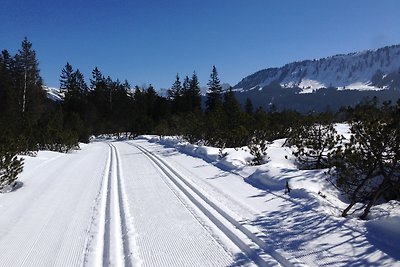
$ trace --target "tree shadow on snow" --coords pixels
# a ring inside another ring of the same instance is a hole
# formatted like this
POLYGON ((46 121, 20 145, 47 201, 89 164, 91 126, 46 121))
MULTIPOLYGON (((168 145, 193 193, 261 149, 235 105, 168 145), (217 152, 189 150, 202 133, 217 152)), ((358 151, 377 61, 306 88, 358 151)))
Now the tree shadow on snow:
POLYGON ((382 266, 383 262, 393 262, 393 258, 383 253, 379 253, 379 249, 368 241, 366 237, 366 229, 361 227, 357 229, 349 224, 347 219, 341 218, 335 218, 321 212, 316 212, 318 203, 312 199, 307 199, 305 205, 298 205, 297 201, 291 202, 286 202, 274 208, 274 210, 265 212, 254 220, 243 222, 258 227, 266 235, 261 237, 267 244, 272 246, 279 251, 283 251, 308 265, 322 266, 320 265, 341 266, 382 266), (371 257, 371 254, 376 254, 371 257))

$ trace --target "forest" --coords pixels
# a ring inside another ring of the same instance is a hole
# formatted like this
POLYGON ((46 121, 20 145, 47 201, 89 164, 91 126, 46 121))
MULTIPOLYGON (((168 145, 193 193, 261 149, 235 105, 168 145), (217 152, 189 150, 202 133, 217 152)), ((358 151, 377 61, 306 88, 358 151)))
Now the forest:
POLYGON ((299 168, 310 169, 328 168, 330 173, 335 177, 336 185, 350 198, 349 206, 343 211, 342 216, 347 216, 356 203, 365 203, 362 219, 366 219, 370 209, 377 202, 400 198, 400 103, 381 102, 375 97, 354 107, 347 106, 334 113, 330 112, 304 114, 288 109, 279 112, 273 105, 267 110, 255 106, 248 98, 243 106, 239 104, 232 89, 223 92, 216 67, 212 67, 208 83, 208 91, 205 97, 200 94, 200 86, 196 72, 182 78, 177 74, 166 96, 160 95, 153 86, 131 86, 126 80, 122 82, 104 74, 95 66, 88 84, 80 70, 67 62, 60 72, 60 90, 65 94, 64 101, 56 102, 47 98, 39 68, 38 59, 30 41, 26 37, 15 56, 3 49, 0 56, 0 189, 14 184, 23 167, 23 162, 17 155, 34 155, 37 150, 50 150, 66 153, 72 149, 77 149, 79 142, 89 142, 92 136, 112 134, 122 138, 133 138, 141 134, 168 135, 179 136, 190 143, 211 146, 220 148, 220 157, 224 157, 224 148, 248 147, 254 158, 249 164, 259 165, 265 163, 268 144, 277 138, 287 138, 285 145, 290 146, 298 161, 299 168), (334 124, 340 122, 348 122, 352 134, 350 140, 346 140, 335 131, 334 124))

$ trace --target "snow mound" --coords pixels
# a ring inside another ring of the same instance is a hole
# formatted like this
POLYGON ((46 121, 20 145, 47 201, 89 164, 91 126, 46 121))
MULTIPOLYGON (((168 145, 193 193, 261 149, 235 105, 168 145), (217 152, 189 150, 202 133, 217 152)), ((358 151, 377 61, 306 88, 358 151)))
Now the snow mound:
POLYGON ((366 223, 368 234, 367 232, 367 237, 370 242, 389 255, 398 260, 400 260, 400 216, 391 217, 381 218, 370 221, 366 223))

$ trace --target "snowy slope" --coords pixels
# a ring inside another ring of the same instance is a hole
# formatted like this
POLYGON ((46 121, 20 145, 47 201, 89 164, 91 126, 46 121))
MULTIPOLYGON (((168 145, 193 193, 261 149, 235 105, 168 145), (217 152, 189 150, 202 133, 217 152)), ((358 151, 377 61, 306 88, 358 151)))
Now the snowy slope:
POLYGON ((270 85, 272 83, 278 83, 285 88, 299 87, 305 93, 310 93, 315 89, 331 87, 342 89, 375 90, 389 89, 400 89, 400 45, 396 45, 378 49, 344 55, 336 55, 331 57, 314 60, 308 60, 290 63, 282 67, 265 69, 248 76, 238 83, 234 88, 245 91, 270 85))
POLYGON ((63 101, 63 100, 65 96, 64 92, 63 92, 58 88, 51 87, 45 86, 43 86, 44 91, 45 90, 47 97, 48 98, 54 101, 58 102, 63 101))

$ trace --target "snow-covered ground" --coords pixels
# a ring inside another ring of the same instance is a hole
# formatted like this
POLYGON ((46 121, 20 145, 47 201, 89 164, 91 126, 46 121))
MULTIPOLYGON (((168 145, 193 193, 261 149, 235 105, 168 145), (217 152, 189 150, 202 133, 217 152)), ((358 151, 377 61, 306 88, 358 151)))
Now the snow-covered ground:
MULTIPOLYGON (((87 145, 69 154, 40 151, 36 157, 25 157, 25 168, 19 180, 23 185, 15 191, 0 195, 0 252, 0 266, 209 266, 386 266, 400 266, 400 204, 394 201, 373 208, 370 221, 361 221, 354 216, 345 219, 339 216, 346 200, 332 184, 325 170, 311 171, 298 170, 288 147, 282 147, 284 140, 277 140, 268 148, 268 162, 261 166, 249 166, 250 155, 246 149, 226 149, 227 156, 220 160, 217 148, 195 146, 180 141, 176 138, 160 138, 152 136, 143 136, 134 141, 120 141, 104 140, 87 145), (284 193, 287 181, 293 190, 288 194, 284 193)), ((347 129, 346 125, 338 125, 343 134, 347 129)))

